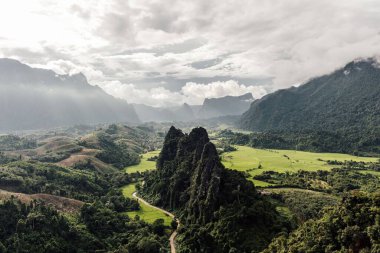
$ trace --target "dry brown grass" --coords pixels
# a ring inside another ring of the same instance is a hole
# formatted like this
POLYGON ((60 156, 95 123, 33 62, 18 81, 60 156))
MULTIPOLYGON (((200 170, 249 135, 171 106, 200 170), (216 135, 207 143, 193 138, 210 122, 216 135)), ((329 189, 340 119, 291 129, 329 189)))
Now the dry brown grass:
POLYGON ((7 191, 3 190, 0 190, 0 200, 7 200, 13 198, 17 198, 23 203, 29 203, 34 200, 40 201, 40 202, 53 208, 59 211, 69 213, 74 213, 79 212, 80 208, 83 206, 84 202, 77 200, 58 196, 49 194, 28 194, 12 192, 7 191))

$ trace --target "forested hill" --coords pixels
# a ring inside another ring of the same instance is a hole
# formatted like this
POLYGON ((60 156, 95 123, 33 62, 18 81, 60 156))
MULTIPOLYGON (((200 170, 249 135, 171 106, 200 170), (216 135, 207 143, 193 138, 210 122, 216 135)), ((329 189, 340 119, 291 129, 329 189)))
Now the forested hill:
POLYGON ((260 131, 277 130, 323 130, 328 131, 356 129, 365 129, 376 133, 379 138, 380 114, 380 71, 379 64, 373 59, 368 59, 359 61, 351 62, 343 68, 336 71, 331 74, 316 78, 299 87, 293 87, 288 89, 280 90, 252 103, 250 109, 241 117, 240 126, 245 129, 260 131))
POLYGON ((181 130, 171 127, 165 139, 162 150, 157 161, 157 170, 145 176, 143 185, 138 192, 155 204, 174 211, 179 217, 183 225, 177 240, 179 252, 257 252, 265 247, 278 230, 279 226, 283 225, 274 207, 259 194, 252 183, 246 179, 242 173, 224 168, 220 161, 216 148, 209 140, 206 130, 202 128, 195 128, 188 134, 184 134, 181 130))
POLYGON ((303 224, 289 235, 285 234, 275 239, 267 249, 262 253, 308 252, 351 252, 355 253, 366 252, 380 252, 380 228, 379 224, 380 206, 380 193, 371 194, 360 192, 356 192, 343 198, 342 203, 338 206, 325 209, 323 217, 315 220, 311 219, 303 224))
POLYGON ((78 124, 89 124, 123 122, 139 122, 138 118, 133 108, 125 101, 113 97, 107 94, 99 87, 90 85, 83 74, 67 75, 59 75, 50 70, 32 68, 15 60, 9 59, 0 59, 0 131, 10 131, 48 128, 60 126, 66 126, 78 124))

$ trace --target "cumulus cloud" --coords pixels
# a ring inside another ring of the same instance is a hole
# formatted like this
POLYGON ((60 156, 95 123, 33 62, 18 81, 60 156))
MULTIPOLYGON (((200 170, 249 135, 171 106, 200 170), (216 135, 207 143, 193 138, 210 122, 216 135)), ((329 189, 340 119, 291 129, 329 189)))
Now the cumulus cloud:
POLYGON ((249 87, 259 85, 254 80, 268 80, 263 85, 269 90, 287 87, 304 82, 310 78, 330 72, 352 60, 359 57, 369 57, 380 54, 380 2, 371 0, 322 0, 318 1, 306 0, 239 0, 238 5, 235 0, 197 0, 189 1, 171 0, 167 1, 153 0, 100 0, 96 1, 76 0, 57 1, 51 0, 13 0, 3 4, 0 13, 0 55, 19 59, 27 63, 44 65, 49 68, 68 73, 79 70, 85 73, 94 84, 107 83, 131 88, 136 93, 146 91, 147 100, 151 99, 152 104, 159 104, 158 99, 167 99, 163 94, 171 93, 186 97, 185 91, 198 86, 187 84, 192 82, 205 85, 212 90, 207 94, 213 96, 219 91, 208 82, 198 81, 202 79, 224 82, 228 80, 253 80, 252 82, 240 82, 249 87), (169 87, 159 83, 163 80, 172 80, 169 87), (156 88, 155 93, 162 94, 157 98, 153 98, 154 93, 149 91, 156 88), (133 87, 125 84, 134 83, 133 87), (72 63, 76 66, 65 66, 72 63))
POLYGON ((227 96, 237 96, 252 92, 253 98, 260 98, 268 92, 263 86, 247 86, 239 83, 233 80, 230 80, 225 82, 214 82, 206 84, 190 82, 186 83, 178 92, 168 90, 162 87, 158 87, 149 89, 139 89, 133 84, 124 84, 119 81, 106 82, 99 85, 101 87, 108 93, 116 97, 127 100, 130 103, 145 104, 157 107, 164 107, 177 106, 186 103, 193 105, 202 104, 205 98, 217 98, 227 96))
POLYGON ((90 84, 96 84, 98 80, 103 79, 104 79, 104 74, 99 70, 95 69, 90 66, 87 66, 79 65, 67 60, 56 60, 54 61, 50 61, 45 64, 29 64, 33 67, 52 70, 56 73, 62 75, 68 74, 69 75, 73 75, 79 73, 83 73, 86 77, 88 80, 90 84))

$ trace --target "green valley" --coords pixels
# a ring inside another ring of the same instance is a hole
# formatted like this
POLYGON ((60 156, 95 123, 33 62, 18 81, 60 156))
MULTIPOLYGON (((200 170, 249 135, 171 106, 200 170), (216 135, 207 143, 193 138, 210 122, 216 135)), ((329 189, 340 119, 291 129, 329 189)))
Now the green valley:
POLYGON ((154 151, 151 151, 143 154, 140 159, 140 163, 136 165, 126 167, 125 170, 125 172, 129 174, 138 172, 142 173, 147 171, 155 169, 155 158, 159 155, 160 151, 158 150, 154 151))
MULTIPOLYGON (((158 219, 163 219, 164 221, 164 225, 168 226, 169 227, 170 226, 173 219, 164 213, 159 210, 158 210, 143 203, 139 202, 140 206, 140 209, 136 211, 130 211, 125 213, 129 216, 133 218, 137 216, 141 219, 149 223, 153 223, 154 222, 158 219)), ((136 191, 135 184, 130 184, 122 188, 122 192, 125 197, 134 199, 133 193, 137 192, 136 191)))
MULTIPOLYGON (((251 177, 259 175, 266 171, 273 171, 281 173, 290 172, 296 172, 299 170, 311 171, 324 170, 330 170, 337 167, 342 167, 342 165, 336 165, 328 164, 328 161, 333 161, 342 162, 346 161, 365 162, 375 162, 379 161, 379 158, 367 157, 359 157, 351 155, 335 153, 318 153, 290 150, 268 149, 260 149, 243 146, 235 146, 237 150, 230 152, 226 152, 222 154, 222 163, 228 168, 248 172, 251 177)), ((254 185, 264 187, 270 185, 268 183, 253 179, 254 185)))

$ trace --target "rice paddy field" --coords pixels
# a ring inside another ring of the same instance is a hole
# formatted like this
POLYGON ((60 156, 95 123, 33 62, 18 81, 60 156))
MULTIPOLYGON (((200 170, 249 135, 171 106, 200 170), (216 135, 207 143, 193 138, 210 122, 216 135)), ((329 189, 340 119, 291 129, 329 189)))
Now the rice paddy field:
MULTIPOLYGON (((164 213, 145 204, 141 202, 139 202, 141 209, 137 211, 132 211, 127 213, 129 217, 133 218, 137 215, 143 220, 149 223, 153 223, 156 219, 164 219, 164 224, 169 227, 172 220, 172 219, 164 213)), ((126 197, 133 198, 132 194, 136 191, 135 186, 135 184, 130 184, 128 185, 123 187, 122 190, 124 196, 126 197)))
POLYGON ((156 165, 156 162, 154 161, 148 161, 148 159, 159 155, 160 151, 161 150, 158 150, 154 151, 148 152, 142 155, 141 162, 137 165, 130 166, 125 168, 125 172, 127 173, 146 172, 144 171, 154 170, 156 165))
MULTIPOLYGON (((331 165, 327 164, 326 160, 348 161, 352 160, 352 161, 375 162, 379 160, 379 158, 365 157, 359 157, 345 154, 333 153, 318 153, 290 150, 262 149, 258 149, 245 146, 235 146, 237 151, 222 153, 222 163, 228 168, 240 171, 246 171, 253 176, 261 174, 265 171, 288 172, 295 172, 299 170, 315 171, 320 170, 329 170, 338 165, 331 165)), ((262 187, 269 186, 270 184, 257 180, 251 179, 256 185, 262 187)))

